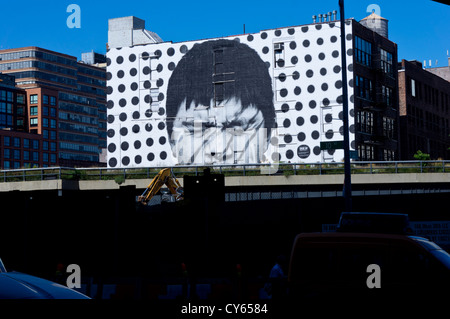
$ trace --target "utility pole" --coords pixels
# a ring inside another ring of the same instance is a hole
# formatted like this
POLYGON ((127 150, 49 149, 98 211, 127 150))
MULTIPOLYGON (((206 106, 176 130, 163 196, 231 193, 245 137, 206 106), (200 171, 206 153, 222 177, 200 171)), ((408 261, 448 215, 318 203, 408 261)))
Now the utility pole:
POLYGON ((345 202, 345 212, 352 212, 352 201, 351 178, 350 158, 349 143, 349 135, 348 102, 348 86, 347 78, 346 47, 345 40, 346 42, 345 25, 344 0, 339 0, 340 14, 341 47, 341 62, 342 84, 343 110, 343 123, 344 143, 343 147, 344 151, 344 183, 343 194, 345 202))

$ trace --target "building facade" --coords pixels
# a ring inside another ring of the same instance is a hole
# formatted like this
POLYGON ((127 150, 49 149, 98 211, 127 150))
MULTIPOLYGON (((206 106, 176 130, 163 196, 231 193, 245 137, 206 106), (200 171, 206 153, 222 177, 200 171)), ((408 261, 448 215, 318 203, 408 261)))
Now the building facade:
POLYGON ((402 60, 399 64, 398 76, 399 86, 399 99, 401 131, 401 158, 404 160, 413 160, 415 152, 420 151, 430 155, 432 159, 450 159, 450 110, 449 108, 450 84, 447 80, 424 69, 421 63, 417 61, 410 61, 402 60))
MULTIPOLYGON (((15 76, 17 86, 27 92, 28 116, 28 127, 30 132, 40 134, 49 145, 49 149, 57 154, 55 162, 51 162, 52 165, 71 166, 99 166, 99 154, 106 148, 106 74, 105 69, 77 61, 76 57, 36 47, 25 47, 16 49, 0 50, 0 71, 15 76)), ((55 158, 51 154, 51 159, 55 158)))
MULTIPOLYGON (((276 29, 228 37, 176 43, 147 39, 141 44, 134 39, 117 41, 116 32, 126 33, 127 24, 121 19, 118 27, 113 19, 109 21, 110 39, 107 55, 108 167, 130 167, 281 162, 338 162, 343 160, 343 149, 321 149, 321 142, 343 141, 340 21, 327 20, 311 24, 276 29)), ((346 46, 349 107, 350 149, 363 160, 388 160, 397 158, 398 138, 398 117, 396 80, 397 45, 352 19, 346 21, 346 46)), ((139 27, 134 26, 132 16, 128 27, 134 30, 145 27, 139 18, 139 27)))

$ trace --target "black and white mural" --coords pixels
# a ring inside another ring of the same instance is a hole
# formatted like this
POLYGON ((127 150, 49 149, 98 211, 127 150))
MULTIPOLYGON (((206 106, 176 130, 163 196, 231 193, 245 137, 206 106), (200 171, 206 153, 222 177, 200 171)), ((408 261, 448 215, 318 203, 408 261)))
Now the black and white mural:
MULTIPOLYGON (((108 168, 214 164, 323 162, 342 161, 343 150, 320 150, 320 141, 342 140, 342 97, 340 37, 339 22, 325 23, 264 31, 232 37, 175 43, 170 42, 112 49, 107 53, 108 133, 108 168)), ((349 84, 350 135, 351 149, 354 149, 353 120, 353 68, 351 27, 347 26, 347 68, 349 84)))

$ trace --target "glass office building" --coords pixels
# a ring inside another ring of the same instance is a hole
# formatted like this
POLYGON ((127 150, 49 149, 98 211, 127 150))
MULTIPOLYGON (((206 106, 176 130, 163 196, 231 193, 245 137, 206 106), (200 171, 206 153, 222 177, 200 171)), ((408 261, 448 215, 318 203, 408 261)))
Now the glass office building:
POLYGON ((41 134, 53 149, 57 151, 57 159, 54 165, 67 166, 93 166, 102 165, 99 161, 102 150, 106 148, 106 72, 104 68, 77 61, 76 57, 36 47, 25 47, 16 49, 0 50, 0 72, 7 73, 15 76, 17 86, 27 92, 29 132, 41 134))

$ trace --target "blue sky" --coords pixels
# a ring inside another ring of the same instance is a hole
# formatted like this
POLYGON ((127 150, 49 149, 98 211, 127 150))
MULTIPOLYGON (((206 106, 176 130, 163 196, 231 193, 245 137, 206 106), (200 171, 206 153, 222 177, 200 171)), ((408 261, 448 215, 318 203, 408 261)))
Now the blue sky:
MULTIPOLYGON (((25 46, 38 46, 78 57, 80 59, 82 52, 94 51, 102 53, 106 53, 108 19, 133 15, 145 20, 147 29, 158 33, 163 40, 176 42, 241 34, 245 23, 247 33, 257 32, 261 30, 312 23, 312 15, 339 9, 337 0, 308 1, 292 0, 232 0, 222 1, 200 0, 127 0, 123 1, 113 0, 78 0, 40 1, 32 0, 12 1, 2 1, 2 17, 0 21, 0 49, 14 48, 25 46), (66 11, 68 4, 78 4, 81 10, 81 28, 67 28, 66 21, 69 15, 66 11)), ((389 38, 398 44, 399 59, 412 59, 434 61, 438 60, 438 66, 447 66, 447 52, 450 48, 450 6, 427 0, 395 1, 390 0, 345 0, 347 18, 353 17, 359 21, 370 13, 366 11, 369 4, 378 4, 381 15, 389 20, 389 38)))

